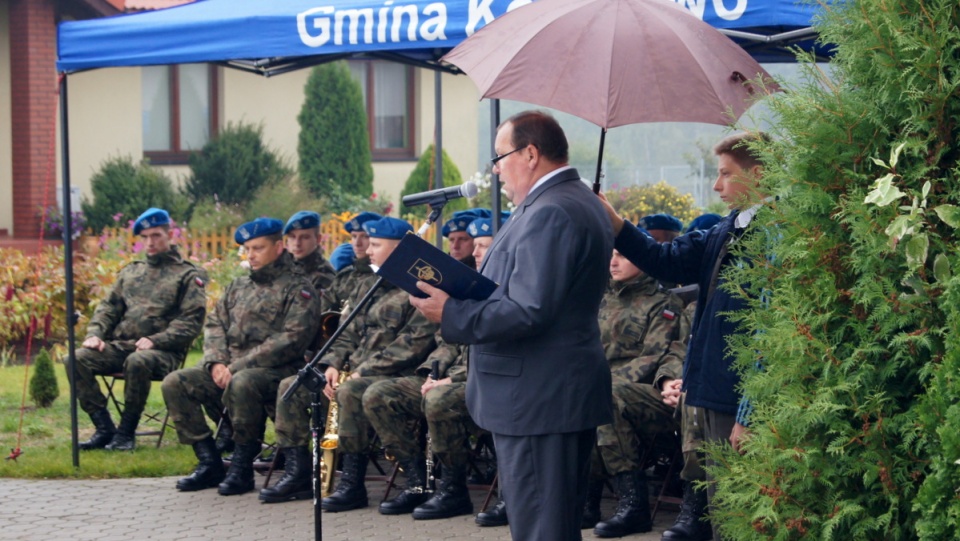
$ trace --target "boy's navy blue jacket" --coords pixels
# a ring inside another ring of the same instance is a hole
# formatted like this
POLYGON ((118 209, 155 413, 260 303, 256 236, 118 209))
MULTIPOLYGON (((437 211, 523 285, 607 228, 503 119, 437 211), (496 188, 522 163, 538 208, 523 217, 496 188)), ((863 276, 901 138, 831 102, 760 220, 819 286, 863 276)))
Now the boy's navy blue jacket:
MULTIPOLYGON (((685 404, 737 416, 740 397, 737 388, 739 376, 732 368, 733 357, 727 354, 726 337, 738 331, 736 324, 720 314, 745 308, 747 304, 741 299, 735 298, 721 288, 723 280, 719 278, 711 298, 707 300, 710 283, 718 256, 724 243, 733 235, 739 237, 743 231, 735 229, 734 225, 738 212, 733 212, 708 231, 695 231, 676 238, 672 243, 659 243, 626 221, 615 241, 615 249, 643 271, 659 280, 688 284, 699 283, 698 303, 692 327, 692 337, 689 344, 683 371, 683 388, 686 392, 685 404)), ((727 253, 720 270, 734 263, 734 256, 727 253)))

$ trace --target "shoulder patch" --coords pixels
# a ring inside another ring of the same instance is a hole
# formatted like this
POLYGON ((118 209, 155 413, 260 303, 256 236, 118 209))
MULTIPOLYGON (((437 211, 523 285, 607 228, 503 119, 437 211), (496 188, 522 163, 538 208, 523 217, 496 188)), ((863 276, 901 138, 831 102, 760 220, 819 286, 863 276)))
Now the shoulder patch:
POLYGON ((313 298, 313 296, 308 290, 304 289, 303 288, 300 292, 300 296, 303 298, 308 300, 313 298))
POLYGON ((195 277, 194 282, 195 280, 196 285, 202 288, 205 287, 205 282, 199 277, 195 277))
POLYGON ((676 313, 668 309, 664 309, 661 316, 668 320, 673 320, 677 318, 676 313))

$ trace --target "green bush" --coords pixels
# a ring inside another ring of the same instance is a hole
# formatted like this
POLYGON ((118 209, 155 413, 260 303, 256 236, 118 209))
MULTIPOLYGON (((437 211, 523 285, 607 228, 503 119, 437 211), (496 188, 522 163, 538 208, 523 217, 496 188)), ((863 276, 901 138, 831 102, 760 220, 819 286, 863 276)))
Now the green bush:
MULTIPOLYGON (((400 196, 403 196, 435 189, 435 153, 434 146, 430 145, 421 155, 416 166, 407 179, 400 196)), ((460 171, 444 150, 442 154, 443 172, 443 187, 455 186, 463 183, 460 171)), ((453 212, 469 208, 469 201, 464 198, 458 198, 449 201, 444 208, 444 213, 447 217, 453 212)), ((428 205, 421 205, 414 207, 402 209, 404 214, 418 217, 422 219, 427 217, 428 205)))
POLYGON ((344 62, 334 62, 315 67, 312 72, 305 87, 305 100, 298 118, 300 129, 298 148, 299 160, 299 173, 306 187, 317 196, 332 196, 338 189, 341 193, 368 197, 372 194, 373 176, 365 107, 360 86, 352 77, 348 68, 344 62))
POLYGON ((205 145, 199 152, 191 154, 189 161, 191 175, 184 184, 183 191, 194 204, 207 199, 218 198, 220 202, 228 204, 244 204, 251 200, 261 187, 288 177, 292 172, 278 155, 263 143, 263 127, 240 123, 228 123, 227 127, 205 145))
POLYGON ((243 209, 237 204, 222 203, 217 196, 200 199, 193 207, 188 225, 191 230, 198 231, 208 231, 221 230, 226 227, 235 228, 245 222, 243 209))
POLYGON ((285 221, 294 213, 301 210, 312 210, 322 214, 326 211, 326 203, 310 194, 294 176, 287 180, 279 183, 271 184, 262 187, 246 207, 244 214, 245 220, 252 220, 262 216, 273 217, 285 221))
POLYGON ((55 400, 59 397, 59 388, 51 357, 46 349, 41 349, 34 362, 34 371, 29 383, 29 392, 31 400, 40 408, 46 408, 52 405, 55 400))
POLYGON ((695 205, 695 201, 691 193, 680 194, 678 190, 664 181, 660 182, 654 185, 639 185, 609 192, 607 196, 611 204, 618 213, 632 220, 636 220, 650 214, 665 213, 677 217, 681 222, 686 223, 701 213, 695 205))
POLYGON ((104 227, 116 225, 115 215, 121 215, 129 220, 133 220, 149 207, 162 208, 170 212, 172 218, 182 220, 188 205, 184 197, 177 193, 171 180, 161 170, 151 167, 147 161, 135 162, 130 156, 111 158, 105 161, 91 179, 92 200, 84 198, 81 207, 90 227, 96 232, 100 232, 104 227))

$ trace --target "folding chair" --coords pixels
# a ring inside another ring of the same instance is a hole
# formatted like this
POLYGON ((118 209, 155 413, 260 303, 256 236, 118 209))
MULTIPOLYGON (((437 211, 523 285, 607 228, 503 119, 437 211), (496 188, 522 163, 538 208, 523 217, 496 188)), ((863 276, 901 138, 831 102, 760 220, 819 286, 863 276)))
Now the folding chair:
POLYGON ((649 446, 645 449, 641 458, 641 464, 645 471, 652 472, 648 477, 653 485, 660 484, 651 514, 651 519, 654 519, 662 504, 675 504, 678 509, 682 502, 682 497, 678 497, 672 493, 672 489, 678 484, 680 470, 683 464, 683 457, 680 437, 677 432, 662 432, 655 435, 649 446))
MULTIPOLYGON (((254 471, 265 476, 262 489, 268 487, 274 471, 282 468, 280 464, 281 451, 276 442, 268 442, 261 440, 261 450, 254 459, 253 464, 254 471)), ((226 408, 224 408, 214 433, 214 440, 218 437, 225 422, 229 422, 229 416, 226 408)), ((268 417, 271 421, 275 421, 275 411, 272 406, 266 408, 268 417)), ((232 454, 223 458, 224 467, 230 468, 232 454)))
MULTIPOLYGON (((167 428, 170 424, 169 413, 165 405, 161 409, 152 412, 145 409, 141 417, 135 436, 140 437, 157 436, 156 448, 161 446, 167 428), (159 423, 159 428, 140 430, 140 426, 147 423, 159 423)), ((108 402, 112 403, 118 414, 118 418, 122 417, 125 405, 120 394, 119 390, 115 389, 117 382, 126 379, 122 371, 109 374, 101 374, 100 376, 107 390, 108 402)), ((183 369, 186 359, 185 354, 175 370, 183 369)), ((150 380, 154 382, 161 382, 163 378, 150 380)))

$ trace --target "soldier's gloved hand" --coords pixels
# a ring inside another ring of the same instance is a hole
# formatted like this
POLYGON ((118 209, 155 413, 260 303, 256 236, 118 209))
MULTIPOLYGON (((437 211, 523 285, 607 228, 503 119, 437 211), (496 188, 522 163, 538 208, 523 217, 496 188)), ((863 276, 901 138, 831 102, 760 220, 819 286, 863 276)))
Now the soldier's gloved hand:
POLYGON ((154 348, 154 343, 149 339, 145 337, 141 337, 135 344, 137 351, 149 350, 154 348))
POLYGON ((90 349, 95 349, 102 352, 106 346, 105 342, 98 337, 93 336, 83 340, 82 347, 90 349))

